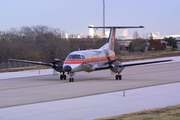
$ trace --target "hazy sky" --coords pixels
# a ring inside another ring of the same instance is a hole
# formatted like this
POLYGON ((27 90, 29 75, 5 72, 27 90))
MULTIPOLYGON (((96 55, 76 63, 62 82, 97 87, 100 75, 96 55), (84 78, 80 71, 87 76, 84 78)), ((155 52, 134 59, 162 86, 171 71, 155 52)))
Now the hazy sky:
MULTIPOLYGON (((67 32, 70 34, 81 34, 88 35, 88 25, 103 26, 103 0, 0 0, 0 30, 6 31, 12 28, 19 28, 23 26, 28 26, 45 25, 54 28, 58 28, 63 31, 67 32)), ((110 26, 114 25, 119 26, 129 26, 127 25, 133 26, 142 25, 146 27, 143 29, 129 29, 128 31, 130 36, 134 31, 138 31, 140 35, 148 33, 154 33, 159 32, 167 34, 180 34, 180 0, 105 0, 105 22, 106 26, 110 26)), ((118 30, 117 35, 120 35, 122 32, 122 30, 118 30)))

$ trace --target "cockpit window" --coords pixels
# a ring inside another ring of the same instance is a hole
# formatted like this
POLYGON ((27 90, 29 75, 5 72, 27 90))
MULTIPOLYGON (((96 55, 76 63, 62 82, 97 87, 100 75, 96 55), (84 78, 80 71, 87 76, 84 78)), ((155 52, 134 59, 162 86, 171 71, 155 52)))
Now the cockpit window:
POLYGON ((77 54, 71 54, 66 58, 68 59, 84 59, 86 58, 82 56, 77 54), (81 57, 82 57, 83 58, 81 58, 81 57))
POLYGON ((73 59, 73 55, 70 55, 66 58, 69 59, 73 59))
POLYGON ((74 55, 74 59, 81 59, 81 55, 74 55))

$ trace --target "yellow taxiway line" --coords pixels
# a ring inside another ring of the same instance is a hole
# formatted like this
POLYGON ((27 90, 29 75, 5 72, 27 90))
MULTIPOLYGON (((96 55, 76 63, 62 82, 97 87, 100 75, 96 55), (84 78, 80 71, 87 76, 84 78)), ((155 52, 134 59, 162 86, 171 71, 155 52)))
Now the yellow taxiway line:
MULTIPOLYGON (((42 84, 38 85, 26 86, 19 87, 9 88, 0 89, 0 91, 8 90, 19 89, 24 88, 37 87, 41 86, 54 85, 66 83, 70 83, 68 82, 60 82, 56 83, 42 84)), ((125 76, 131 76, 135 75, 148 74, 155 73, 164 72, 175 71, 180 70, 180 69, 172 69, 170 70, 156 71, 151 72, 139 73, 134 74, 122 75, 125 76)), ((106 78, 110 78, 115 76, 111 76, 109 77, 98 78, 92 79, 87 79, 75 81, 78 82, 83 81, 94 80, 106 78)))

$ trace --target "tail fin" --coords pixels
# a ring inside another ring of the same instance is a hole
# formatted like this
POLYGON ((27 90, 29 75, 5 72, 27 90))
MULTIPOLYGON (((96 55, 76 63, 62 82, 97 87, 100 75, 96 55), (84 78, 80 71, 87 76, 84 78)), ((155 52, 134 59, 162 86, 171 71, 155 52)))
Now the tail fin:
POLYGON ((114 51, 114 46, 115 36, 116 28, 119 29, 134 28, 145 28, 142 26, 118 26, 104 27, 95 27, 89 26, 89 28, 98 28, 96 29, 101 28, 109 28, 110 30, 109 38, 108 39, 108 43, 107 43, 100 48, 101 49, 109 49, 113 51, 114 51))

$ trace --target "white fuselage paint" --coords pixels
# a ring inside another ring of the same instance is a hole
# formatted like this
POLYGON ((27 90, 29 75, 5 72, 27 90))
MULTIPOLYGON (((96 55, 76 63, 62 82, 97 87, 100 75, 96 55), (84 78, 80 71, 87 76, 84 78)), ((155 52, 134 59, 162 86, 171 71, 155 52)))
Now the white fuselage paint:
POLYGON ((108 49, 95 49, 93 50, 76 51, 75 51, 69 54, 64 63, 63 67, 68 65, 69 66, 72 68, 71 72, 85 71, 90 72, 96 69, 97 68, 103 67, 107 67, 108 65, 109 64, 105 64, 108 62, 107 55, 109 56, 111 60, 114 60, 115 56, 115 53, 112 51, 108 49), (71 55, 79 55, 80 57, 78 59, 72 58, 69 59, 70 54, 71 55))

